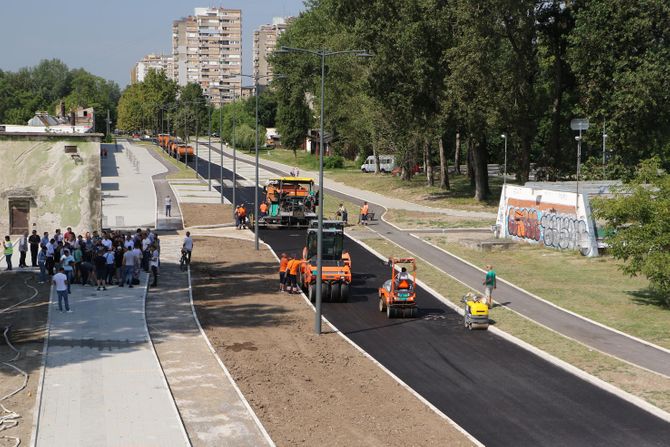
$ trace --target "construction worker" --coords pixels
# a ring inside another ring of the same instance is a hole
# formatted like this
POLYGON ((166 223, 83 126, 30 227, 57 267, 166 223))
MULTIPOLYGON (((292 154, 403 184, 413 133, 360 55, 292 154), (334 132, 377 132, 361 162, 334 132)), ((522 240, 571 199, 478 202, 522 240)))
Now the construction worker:
POLYGON ((275 202, 278 200, 277 195, 277 189, 275 185, 271 184, 269 184, 266 188, 266 199, 271 203, 275 202))
POLYGON ((236 210, 237 229, 241 229, 245 227, 246 225, 246 209, 243 204, 239 204, 236 210))
POLYGON ((360 209, 360 218, 359 223, 363 225, 367 225, 368 223, 368 214, 369 210, 368 203, 365 201, 363 205, 360 209))
POLYGON ((301 262, 294 253, 289 261, 287 267, 287 271, 288 293, 298 293, 297 284, 297 275, 301 262))
POLYGON ((264 200, 259 206, 259 213, 260 217, 266 217, 268 213, 268 206, 266 202, 264 200))
POLYGON ((289 259, 285 252, 281 254, 279 269, 279 282, 280 280, 279 291, 281 292, 285 291, 286 274, 287 268, 289 261, 289 259))
POLYGON ((410 275, 405 267, 402 267, 401 270, 396 277, 396 287, 401 288, 410 288, 410 275), (400 286, 402 285, 403 287, 400 286))

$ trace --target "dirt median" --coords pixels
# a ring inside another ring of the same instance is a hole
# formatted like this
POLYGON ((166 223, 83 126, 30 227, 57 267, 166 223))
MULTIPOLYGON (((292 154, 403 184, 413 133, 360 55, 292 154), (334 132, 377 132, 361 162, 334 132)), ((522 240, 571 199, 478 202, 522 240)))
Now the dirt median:
MULTIPOLYGON (((49 288, 48 284, 36 284, 34 273, 17 273, 0 275, 0 362, 6 362, 14 357, 15 353, 6 343, 3 334, 6 327, 11 326, 9 334, 10 341, 21 353, 19 359, 10 363, 23 370, 29 375, 26 388, 15 395, 1 402, 8 410, 18 413, 20 417, 18 426, 0 432, 0 446, 15 445, 7 439, 2 439, 3 436, 20 438, 22 445, 28 445, 30 441, 37 386, 41 364, 41 356, 47 319, 49 288), (36 291, 38 295, 30 299, 36 291), (28 300, 23 303, 17 304, 24 300, 28 300)), ((0 396, 4 396, 19 388, 23 383, 23 376, 13 369, 0 363, 0 396)))
POLYGON ((209 225, 230 224, 234 222, 233 215, 233 209, 231 205, 223 204, 207 204, 185 203, 181 203, 180 206, 184 221, 184 226, 188 227, 196 225, 209 225))
POLYGON ((279 446, 302 445, 339 446, 345 445, 394 446, 440 446, 473 445, 464 435, 425 405, 337 334, 332 332, 319 336, 313 333, 314 314, 300 296, 277 293, 276 262, 270 251, 264 247, 257 253, 253 248, 253 242, 210 237, 198 237, 195 242, 199 248, 193 255, 193 291, 198 317, 210 340, 272 438, 279 446))

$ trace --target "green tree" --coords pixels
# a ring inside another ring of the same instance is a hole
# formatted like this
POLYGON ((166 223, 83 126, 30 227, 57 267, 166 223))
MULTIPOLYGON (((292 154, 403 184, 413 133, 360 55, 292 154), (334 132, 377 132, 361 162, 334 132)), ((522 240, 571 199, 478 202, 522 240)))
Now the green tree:
POLYGON ((613 231, 607 239, 612 255, 616 258, 623 260, 622 271, 632 276, 642 274, 648 278, 653 288, 664 295, 666 304, 670 304, 670 175, 660 169, 661 165, 659 158, 654 158, 641 163, 633 180, 617 190, 611 199, 600 198, 593 201, 594 215, 599 219, 603 219, 613 231))
MULTIPOLYGON (((670 90, 670 4, 667 0, 644 0, 632 2, 621 0, 590 0, 575 11, 575 27, 569 38, 570 45, 568 57, 577 81, 580 111, 594 123, 601 123, 606 120, 609 145, 630 165, 634 165, 641 159, 659 155, 667 165, 670 152, 670 105, 667 94, 670 90)), ((585 136, 587 143, 598 144, 599 136, 594 132, 590 132, 585 136)))

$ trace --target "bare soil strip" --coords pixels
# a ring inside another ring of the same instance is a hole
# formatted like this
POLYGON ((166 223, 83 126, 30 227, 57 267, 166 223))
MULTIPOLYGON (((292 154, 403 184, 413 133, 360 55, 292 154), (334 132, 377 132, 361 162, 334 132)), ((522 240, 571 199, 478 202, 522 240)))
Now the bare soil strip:
POLYGON ((333 332, 317 336, 313 332, 313 313, 300 296, 277 293, 277 277, 274 256, 265 248, 254 252, 252 242, 211 237, 197 237, 193 257, 193 293, 199 319, 210 340, 272 438, 280 446, 305 445, 336 446, 348 445, 391 446, 443 446, 472 445, 465 436, 431 410, 343 339, 333 332))
MULTIPOLYGON (((36 284, 34 273, 15 273, 13 274, 0 274, 0 335, 0 361, 4 362, 14 357, 15 353, 6 344, 2 335, 5 327, 12 326, 9 334, 11 343, 22 352, 20 358, 13 364, 26 372, 29 376, 26 388, 17 394, 2 402, 5 407, 21 416, 18 426, 1 432, 0 436, 16 437, 21 440, 21 445, 28 445, 30 440, 37 385, 41 363, 41 355, 45 332, 48 308, 49 288, 47 284, 36 284), (38 296, 15 307, 10 307, 30 297, 36 292, 28 286, 38 289, 38 296)), ((24 378, 14 370, 0 363, 0 396, 4 396, 21 386, 24 378)), ((14 445, 9 441, 0 439, 0 445, 14 445)))
POLYGON ((208 204, 186 203, 181 203, 180 206, 184 221, 184 226, 188 227, 196 225, 215 225, 233 223, 233 209, 231 205, 223 204, 208 204))

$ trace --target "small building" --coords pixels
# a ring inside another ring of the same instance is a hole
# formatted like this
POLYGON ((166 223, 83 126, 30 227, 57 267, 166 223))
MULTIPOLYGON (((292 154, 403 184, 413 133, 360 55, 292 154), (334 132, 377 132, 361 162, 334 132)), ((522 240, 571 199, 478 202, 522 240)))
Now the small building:
MULTIPOLYGON (((305 151, 313 155, 318 155, 320 146, 320 129, 310 129, 305 137, 305 141, 303 146, 305 151)), ((328 132, 324 132, 324 156, 330 156, 332 152, 331 150, 332 140, 333 140, 332 135, 328 132)))
POLYGON ((102 217, 101 195, 100 144, 103 135, 88 132, 89 127, 56 124, 49 118, 42 116, 32 123, 41 125, 30 126, 0 125, 0 158, 3 162, 3 174, 0 178, 0 234, 19 235, 36 229, 40 234, 47 230, 51 235, 56 228, 72 227, 76 233, 100 229, 102 217))

